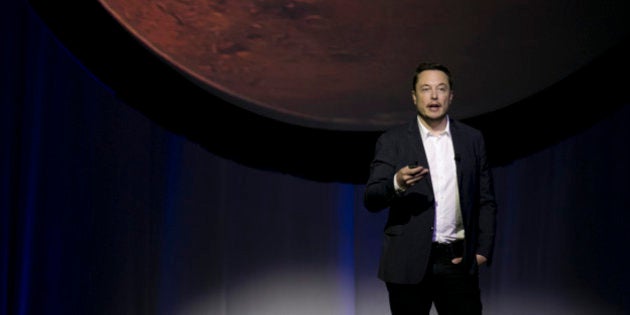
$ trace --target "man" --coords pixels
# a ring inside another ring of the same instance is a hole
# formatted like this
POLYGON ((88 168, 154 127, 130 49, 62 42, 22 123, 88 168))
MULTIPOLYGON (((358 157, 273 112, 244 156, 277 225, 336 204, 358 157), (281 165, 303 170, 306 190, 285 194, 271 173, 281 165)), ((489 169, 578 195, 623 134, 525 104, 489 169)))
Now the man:
POLYGON ((444 64, 422 63, 417 67, 412 86, 412 98, 418 115, 409 123, 384 132, 377 140, 364 198, 365 207, 372 213, 389 208, 378 275, 387 285, 391 314, 429 314, 432 304, 440 314, 482 314, 478 275, 478 267, 491 261, 495 236, 497 210, 491 173, 487 159, 484 140, 481 132, 447 116, 453 97, 453 83, 449 69, 444 64))

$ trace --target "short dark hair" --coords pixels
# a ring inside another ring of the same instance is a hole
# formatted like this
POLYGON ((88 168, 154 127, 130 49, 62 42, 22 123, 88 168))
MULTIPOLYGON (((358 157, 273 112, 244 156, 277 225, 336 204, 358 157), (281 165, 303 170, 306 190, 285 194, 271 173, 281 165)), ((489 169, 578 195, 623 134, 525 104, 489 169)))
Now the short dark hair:
POLYGON ((437 63, 429 62, 421 62, 417 67, 414 74, 412 84, 412 91, 415 91, 418 78, 418 75, 422 72, 428 70, 436 70, 444 72, 448 76, 449 85, 452 90, 453 86, 452 76, 450 70, 445 65, 437 63))

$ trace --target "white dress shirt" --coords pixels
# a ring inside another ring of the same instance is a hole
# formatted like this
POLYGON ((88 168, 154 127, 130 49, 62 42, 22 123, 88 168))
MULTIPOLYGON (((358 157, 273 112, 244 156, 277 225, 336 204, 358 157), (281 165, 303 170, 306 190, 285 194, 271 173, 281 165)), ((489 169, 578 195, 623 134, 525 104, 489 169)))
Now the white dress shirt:
POLYGON ((428 162, 429 174, 433 188, 435 199, 435 221, 433 237, 433 242, 446 243, 450 243, 456 240, 460 240, 464 238, 464 231, 459 200, 457 177, 456 162, 450 130, 450 124, 447 119, 446 129, 438 133, 432 133, 423 125, 418 117, 418 122, 420 134, 428 162))

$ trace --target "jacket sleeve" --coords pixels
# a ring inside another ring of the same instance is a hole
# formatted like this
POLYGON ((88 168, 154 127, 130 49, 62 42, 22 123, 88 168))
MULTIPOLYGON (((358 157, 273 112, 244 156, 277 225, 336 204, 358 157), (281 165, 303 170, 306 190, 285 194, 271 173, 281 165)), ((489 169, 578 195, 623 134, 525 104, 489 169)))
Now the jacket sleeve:
POLYGON ((394 143, 389 139, 387 134, 383 134, 376 141, 374 157, 370 165, 370 174, 366 186, 364 197, 364 206, 371 212, 378 212, 390 206, 392 201, 397 195, 393 182, 396 171, 396 166, 395 157, 396 151, 394 143))
POLYGON ((492 260, 496 230, 496 224, 497 206, 495 196, 493 180, 491 170, 487 158, 487 154, 483 137, 478 141, 479 163, 480 168, 479 171, 479 209, 478 242, 477 253, 484 256, 488 259, 487 264, 489 265, 492 260))

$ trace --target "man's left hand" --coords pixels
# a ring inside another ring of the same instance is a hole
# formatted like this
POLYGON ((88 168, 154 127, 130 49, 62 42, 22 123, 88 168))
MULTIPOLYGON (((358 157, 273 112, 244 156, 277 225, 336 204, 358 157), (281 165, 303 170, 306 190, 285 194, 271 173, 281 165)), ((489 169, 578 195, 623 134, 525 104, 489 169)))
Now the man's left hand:
MULTIPOLYGON (((476 256, 477 264, 480 265, 485 264, 483 263, 487 262, 487 258, 484 256, 477 254, 476 256)), ((462 259, 462 257, 455 257, 457 258, 453 258, 452 261, 453 264, 457 264, 461 263, 462 259)))
POLYGON ((487 258, 484 256, 477 254, 476 256, 477 264, 480 265, 481 265, 487 262, 487 258))

